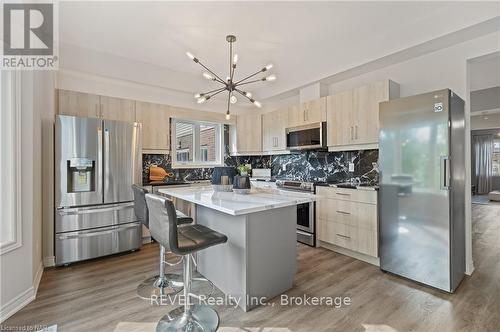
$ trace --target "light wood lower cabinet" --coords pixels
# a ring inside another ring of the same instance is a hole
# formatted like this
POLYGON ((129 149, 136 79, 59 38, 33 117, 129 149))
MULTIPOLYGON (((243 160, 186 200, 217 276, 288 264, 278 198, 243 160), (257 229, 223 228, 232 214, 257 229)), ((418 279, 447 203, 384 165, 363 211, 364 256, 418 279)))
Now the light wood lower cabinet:
POLYGON ((318 187, 316 192, 317 196, 316 209, 317 239, 321 241, 341 247, 373 257, 378 257, 378 228, 377 205, 377 192, 375 191, 335 188, 329 187, 318 187))

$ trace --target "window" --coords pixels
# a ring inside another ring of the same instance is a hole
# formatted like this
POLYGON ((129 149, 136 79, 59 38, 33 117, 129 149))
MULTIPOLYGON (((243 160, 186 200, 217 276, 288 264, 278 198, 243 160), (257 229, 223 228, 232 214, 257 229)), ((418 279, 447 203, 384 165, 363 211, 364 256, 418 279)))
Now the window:
POLYGON ((172 119, 172 164, 173 168, 210 167, 222 165, 223 142, 222 133, 223 135, 222 124, 211 123, 207 122, 186 120, 176 119, 172 119))
POLYGON ((493 142, 493 147, 492 166, 492 174, 495 176, 499 176, 500 178, 500 139, 494 139, 493 142))

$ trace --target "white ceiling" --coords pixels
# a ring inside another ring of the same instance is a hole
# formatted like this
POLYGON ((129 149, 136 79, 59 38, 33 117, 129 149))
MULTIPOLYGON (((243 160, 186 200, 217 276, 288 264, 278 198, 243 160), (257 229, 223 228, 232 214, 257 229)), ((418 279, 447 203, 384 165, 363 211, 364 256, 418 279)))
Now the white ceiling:
MULTIPOLYGON (((258 97, 267 98, 373 60, 498 16, 500 12, 500 2, 279 2, 140 2, 61 2, 59 10, 59 35, 61 43, 125 58, 160 67, 172 72, 171 79, 164 85, 175 86, 180 73, 184 73, 194 82, 200 80, 202 70, 185 56, 187 49, 224 76, 227 70, 228 52, 225 36, 230 33, 237 36, 236 51, 239 55, 238 76, 248 74, 270 62, 274 63, 278 81, 267 83, 258 83, 259 90, 253 90, 258 97)), ((198 84, 185 80, 177 89, 183 91, 198 92, 198 84)))

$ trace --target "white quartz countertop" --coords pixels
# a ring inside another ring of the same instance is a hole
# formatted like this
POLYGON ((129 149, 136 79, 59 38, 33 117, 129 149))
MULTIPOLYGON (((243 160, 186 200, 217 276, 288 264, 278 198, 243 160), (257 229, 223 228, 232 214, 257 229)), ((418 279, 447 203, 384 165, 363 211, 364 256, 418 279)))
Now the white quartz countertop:
POLYGON ((247 194, 237 194, 233 192, 214 192, 211 186, 195 187, 175 187, 159 189, 159 193, 180 199, 232 215, 242 215, 306 203, 315 201, 315 195, 306 193, 298 193, 281 190, 252 188, 251 192, 247 194))

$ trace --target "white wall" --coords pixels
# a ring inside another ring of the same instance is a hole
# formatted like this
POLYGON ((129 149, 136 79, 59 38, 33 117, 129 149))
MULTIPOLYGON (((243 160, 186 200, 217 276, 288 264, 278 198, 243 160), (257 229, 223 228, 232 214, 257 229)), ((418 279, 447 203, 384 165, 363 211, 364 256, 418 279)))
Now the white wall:
POLYGON ((21 155, 21 164, 17 166, 21 173, 21 186, 14 188, 1 188, 5 190, 11 190, 12 194, 11 199, 15 199, 18 189, 20 193, 22 228, 22 245, 18 248, 0 256, 1 275, 0 286, 1 290, 0 299, 0 305, 1 309, 0 320, 3 321, 35 298, 38 285, 43 271, 42 256, 42 184, 41 117, 38 111, 45 103, 46 98, 38 88, 45 85, 47 81, 43 78, 47 73, 42 75, 38 72, 24 71, 21 75, 21 137, 20 142, 14 142, 21 155))

